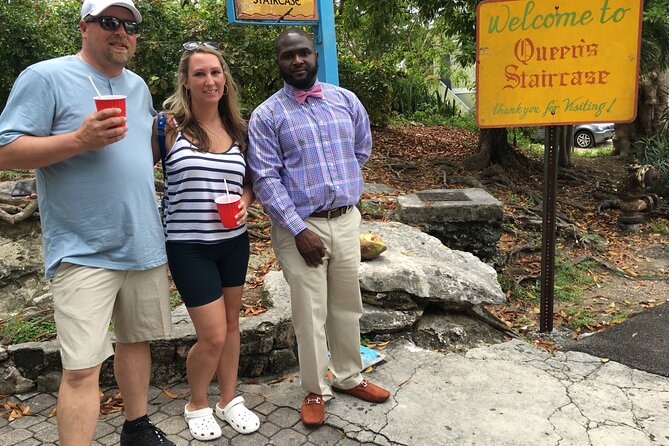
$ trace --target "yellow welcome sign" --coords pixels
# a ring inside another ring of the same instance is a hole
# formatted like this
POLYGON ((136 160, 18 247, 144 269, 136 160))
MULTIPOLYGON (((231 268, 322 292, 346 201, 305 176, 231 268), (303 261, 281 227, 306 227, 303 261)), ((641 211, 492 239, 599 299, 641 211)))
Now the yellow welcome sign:
POLYGON ((318 19, 316 0, 234 0, 235 4, 236 18, 238 20, 277 21, 317 21, 318 19))
POLYGON ((477 123, 481 128, 537 125, 553 125, 598 122, 630 122, 636 117, 642 6, 643 0, 486 0, 477 6, 477 123))

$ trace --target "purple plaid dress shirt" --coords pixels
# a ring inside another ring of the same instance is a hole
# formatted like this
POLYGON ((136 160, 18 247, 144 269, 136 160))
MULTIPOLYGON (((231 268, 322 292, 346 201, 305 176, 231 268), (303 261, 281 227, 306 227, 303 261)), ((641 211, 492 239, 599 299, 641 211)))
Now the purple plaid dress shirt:
POLYGON ((249 122, 249 145, 248 162, 251 169, 255 194, 273 222, 278 223, 295 236, 306 228, 305 220, 311 213, 355 204, 359 201, 364 185, 361 169, 370 156, 372 143, 369 119, 366 111, 353 92, 322 82, 323 98, 309 97, 300 105, 295 98, 295 88, 287 84, 257 108, 253 113, 249 122))

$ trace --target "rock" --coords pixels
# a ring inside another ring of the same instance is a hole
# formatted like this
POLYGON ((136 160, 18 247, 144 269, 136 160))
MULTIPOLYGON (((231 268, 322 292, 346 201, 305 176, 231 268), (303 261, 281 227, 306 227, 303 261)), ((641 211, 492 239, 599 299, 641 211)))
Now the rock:
POLYGON ((464 314, 452 313, 442 314, 424 314, 417 325, 416 331, 411 335, 415 344, 425 349, 445 351, 462 351, 473 348, 505 341, 504 335, 476 318, 464 314))
POLYGON ((443 308, 467 308, 481 303, 500 304, 505 302, 505 297, 497 280, 497 274, 495 270, 470 253, 448 249, 438 239, 410 226, 397 222, 372 222, 364 221, 361 225, 361 232, 372 232, 380 235, 389 248, 380 258, 360 263, 359 278, 362 291, 370 293, 386 293, 392 291, 402 291, 443 308))
POLYGON ((49 283, 44 277, 41 231, 39 225, 39 218, 31 217, 26 220, 12 225, 4 222, 0 222, 0 284, 0 319, 5 319, 12 313, 18 312, 24 308, 35 304, 35 298, 41 300, 43 304, 49 304, 49 299, 43 299, 49 290, 49 283))
POLYGON ((38 377, 36 381, 37 381, 37 390, 40 392, 57 392, 59 388, 61 379, 62 377, 62 373, 57 371, 52 371, 38 377))
POLYGON ((24 376, 33 380, 37 378, 43 370, 45 361, 45 355, 44 350, 38 342, 31 342, 29 343, 20 344, 22 348, 18 348, 16 345, 11 345, 8 350, 16 367, 21 373, 24 376))
POLYGON ((403 291, 373 292, 362 291, 362 301, 367 304, 388 309, 401 310, 415 310, 420 306, 414 301, 415 297, 410 294, 403 291))
POLYGON ((269 358, 268 371, 274 373, 284 372, 295 366, 297 363, 297 357, 295 353, 292 349, 283 349, 279 350, 274 350, 269 354, 269 358))
POLYGON ((0 394, 5 395, 10 395, 24 393, 33 389, 34 383, 33 381, 22 376, 18 369, 15 367, 9 367, 3 377, 3 379, 0 383, 0 394))
POLYGON ((363 305, 363 314, 360 320, 360 333, 365 334, 374 333, 379 334, 390 333, 410 330, 423 314, 422 310, 418 309, 407 311, 400 311, 381 308, 369 305, 363 305))
POLYGON ((499 262, 498 242, 501 236, 503 217, 502 204, 485 190, 477 188, 467 189, 433 189, 420 191, 411 194, 397 196, 397 212, 398 220, 404 223, 416 226, 424 232, 436 237, 445 245, 453 249, 470 252, 487 262, 499 262))
POLYGON ((262 375, 264 371, 268 369, 269 361, 267 355, 247 355, 239 357, 239 376, 244 377, 257 377, 262 375))

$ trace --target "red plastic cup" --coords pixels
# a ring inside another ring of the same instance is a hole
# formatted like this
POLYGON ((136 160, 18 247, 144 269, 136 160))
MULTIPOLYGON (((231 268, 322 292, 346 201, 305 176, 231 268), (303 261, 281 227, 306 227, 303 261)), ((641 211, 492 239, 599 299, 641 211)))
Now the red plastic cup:
POLYGON ((238 226, 236 216, 239 212, 238 206, 240 197, 235 195, 223 195, 216 198, 215 201, 221 221, 224 227, 229 228, 234 228, 238 226))
MULTIPOLYGON (((102 96, 95 96, 94 98, 96 106, 97 111, 110 108, 120 108, 122 112, 118 115, 113 116, 115 117, 119 116, 126 117, 126 96, 122 95, 104 95, 102 96)), ((122 124, 115 127, 122 127, 126 124, 122 124)))

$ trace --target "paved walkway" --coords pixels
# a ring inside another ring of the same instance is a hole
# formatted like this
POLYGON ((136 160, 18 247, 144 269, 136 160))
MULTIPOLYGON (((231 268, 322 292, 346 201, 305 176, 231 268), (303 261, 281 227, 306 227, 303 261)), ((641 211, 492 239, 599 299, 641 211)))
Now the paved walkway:
MULTIPOLYGON (((421 446, 426 445, 594 445, 669 445, 669 378, 636 370, 615 362, 576 352, 552 354, 520 340, 471 350, 464 355, 445 355, 421 349, 406 340, 396 340, 385 352, 388 358, 367 375, 370 379, 392 390, 393 396, 384 404, 374 405, 362 402, 347 395, 339 395, 326 405, 326 426, 311 430, 301 424, 298 410, 303 396, 297 378, 266 378, 261 381, 241 383, 240 390, 248 403, 261 417, 261 429, 252 435, 241 435, 225 425, 222 439, 206 443, 191 440, 182 412, 188 392, 184 383, 169 389, 173 395, 167 395, 156 388, 151 389, 150 416, 178 445, 339 445, 421 446)), ((55 403, 54 394, 24 395, 23 400, 36 415, 21 418, 11 423, 0 418, 0 445, 58 445, 54 417, 48 417, 55 403)), ((123 418, 121 413, 101 417, 96 436, 96 445, 117 445, 123 418)))
POLYGON ((634 368, 669 377, 669 302, 637 314, 622 323, 575 342, 568 343, 565 347, 570 350, 574 350, 609 358, 634 368))

